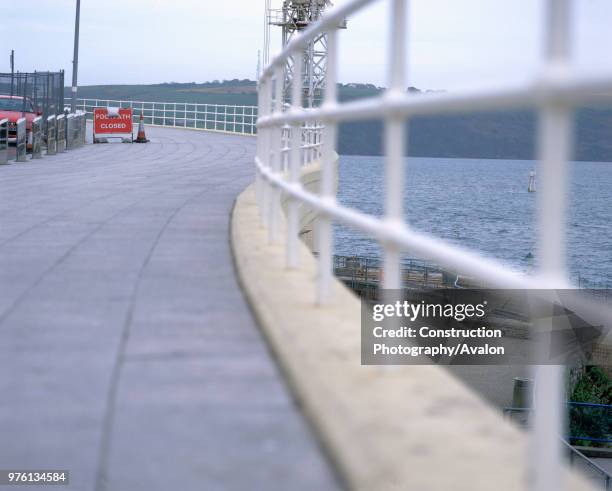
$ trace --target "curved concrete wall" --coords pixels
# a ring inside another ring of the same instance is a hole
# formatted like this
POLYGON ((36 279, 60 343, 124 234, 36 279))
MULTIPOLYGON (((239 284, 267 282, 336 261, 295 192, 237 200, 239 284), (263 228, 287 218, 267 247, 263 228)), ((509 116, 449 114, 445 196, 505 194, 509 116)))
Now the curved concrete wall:
MULTIPOLYGON (((315 304, 316 261, 304 244, 299 245, 299 270, 287 270, 283 242, 269 245, 266 231, 260 224, 253 186, 249 186, 237 199, 232 215, 231 240, 239 279, 260 325, 301 407, 313 426, 348 488, 360 490, 497 491, 526 490, 529 459, 526 435, 504 420, 499 411, 490 406, 445 370, 435 366, 362 366, 360 362, 360 301, 338 281, 334 281, 334 297, 332 305, 320 306, 315 304)), ((594 489, 575 474, 568 473, 567 489, 584 491, 594 489)))
MULTIPOLYGON (((300 205, 299 210, 299 222, 300 236, 302 241, 312 252, 316 252, 317 236, 316 221, 317 213, 304 205, 300 205)), ((319 195, 321 175, 321 167, 320 162, 315 162, 301 168, 300 180, 304 188, 308 191, 319 195)), ((338 181, 338 167, 339 159, 337 157, 334 163, 334 185, 337 189, 338 181)), ((284 197, 281 203, 286 216, 287 211, 288 197, 284 197)))

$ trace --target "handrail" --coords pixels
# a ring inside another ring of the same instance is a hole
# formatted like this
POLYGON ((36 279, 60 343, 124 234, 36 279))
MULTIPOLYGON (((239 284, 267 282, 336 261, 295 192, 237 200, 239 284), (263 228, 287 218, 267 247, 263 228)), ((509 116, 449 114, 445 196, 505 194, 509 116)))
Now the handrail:
MULTIPOLYGON (((563 445, 571 451, 570 455, 576 455, 584 462, 598 473, 603 478, 605 487, 604 489, 607 491, 612 488, 612 475, 610 474, 604 469, 581 452, 572 446, 569 442, 562 438, 561 439, 563 445)), ((572 463, 574 458, 571 458, 572 463)))
MULTIPOLYGON (((451 94, 415 95, 406 93, 405 79, 407 27, 407 0, 390 0, 389 41, 387 65, 389 70, 388 88, 383 95, 353 102, 339 102, 337 96, 338 46, 339 25, 342 19, 379 0, 348 0, 343 6, 333 8, 290 41, 264 70, 259 82, 258 136, 255 163, 257 200, 262 221, 271 243, 279 242, 279 221, 281 195, 288 197, 286 260, 288 268, 297 268, 298 206, 304 205, 318 213, 318 251, 317 304, 332 302, 333 233, 332 220, 365 232, 381 244, 384 254, 384 289, 401 288, 401 254, 406 251, 458 272, 484 279, 492 286, 504 288, 569 288, 571 284, 566 272, 564 244, 567 176, 573 137, 572 121, 574 107, 579 103, 604 99, 612 89, 612 71, 586 76, 575 73, 569 58, 571 0, 546 0, 545 55, 541 62, 540 74, 532 83, 511 87, 451 94), (417 115, 524 108, 534 108, 541 116, 537 134, 539 161, 538 220, 539 270, 529 277, 498 262, 430 235, 418 232, 407 225, 403 217, 404 171, 404 125, 406 120, 417 115), (337 126, 340 121, 353 121, 365 118, 378 118, 384 120, 385 188, 385 215, 380 219, 339 204, 335 195, 334 174, 337 126), (327 62, 325 76, 325 97, 321 107, 303 108, 301 83, 304 60, 302 53, 312 39, 321 34, 327 35, 327 62), (307 191, 299 181, 299 166, 320 160, 321 170, 320 195, 307 191), (321 121, 321 144, 313 154, 303 147, 305 128, 314 121, 321 121), (294 81, 289 105, 283 102, 283 87, 288 76, 294 81), (292 58, 292 71, 286 73, 286 64, 292 58)), ((559 433, 562 426, 562 403, 563 377, 560 367, 542 366, 537 369, 536 397, 539 402, 532 436, 534 489, 560 489, 562 477, 559 445, 551 436, 559 433)))
POLYGON ((595 403, 589 403, 579 402, 569 401, 568 404, 571 405, 576 406, 593 407, 606 408, 612 411, 612 405, 603 404, 595 403))
MULTIPOLYGON (((596 438, 585 435, 576 435, 568 434, 566 439, 570 440, 585 441, 599 443, 605 443, 609 444, 612 443, 612 439, 608 438, 596 438)), ((586 407, 604 408, 612 410, 612 406, 608 405, 589 403, 583 403, 570 401, 566 401, 566 405, 571 408, 576 406, 581 408, 586 407)), ((534 409, 530 407, 504 407, 503 410, 504 415, 508 414, 511 415, 515 413, 524 413, 528 416, 534 409)))

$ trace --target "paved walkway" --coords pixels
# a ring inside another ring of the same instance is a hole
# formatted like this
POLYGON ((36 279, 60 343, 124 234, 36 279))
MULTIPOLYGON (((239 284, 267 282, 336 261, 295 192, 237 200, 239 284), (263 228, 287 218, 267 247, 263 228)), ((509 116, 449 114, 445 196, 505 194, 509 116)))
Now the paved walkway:
POLYGON ((0 468, 69 469, 73 490, 324 490, 337 488, 333 475, 283 384, 237 285, 228 243, 228 217, 234 198, 253 178, 254 139, 184 130, 148 129, 149 145, 124 144, 92 145, 38 161, 0 167, 0 461, 0 468))

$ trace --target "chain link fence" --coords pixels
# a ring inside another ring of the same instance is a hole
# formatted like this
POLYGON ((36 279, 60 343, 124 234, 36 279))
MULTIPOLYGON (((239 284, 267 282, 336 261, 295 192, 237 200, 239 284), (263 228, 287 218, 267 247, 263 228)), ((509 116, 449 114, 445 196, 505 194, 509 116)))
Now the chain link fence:
MULTIPOLYGON (((9 73, 0 73, 0 96, 4 95, 21 97, 25 97, 31 101, 35 111, 41 114, 45 123, 50 115, 58 115, 64 113, 64 70, 57 72, 39 72, 27 73, 23 72, 9 73)), ((26 101, 24 99, 22 111, 29 112, 26 101)), ((43 135, 47 133, 46 122, 42 129, 43 135)))

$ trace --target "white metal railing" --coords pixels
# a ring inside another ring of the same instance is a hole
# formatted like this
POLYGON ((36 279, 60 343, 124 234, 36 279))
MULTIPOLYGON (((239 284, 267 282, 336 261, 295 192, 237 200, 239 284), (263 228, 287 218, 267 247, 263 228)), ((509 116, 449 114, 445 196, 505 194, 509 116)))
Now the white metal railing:
MULTIPOLYGON (((292 40, 266 67, 259 81, 259 110, 256 164, 256 193, 262 219, 272 243, 280 239, 278 226, 281 192, 288 197, 286 259, 288 268, 297 268, 298 207, 300 203, 318 212, 318 254, 317 303, 330 302, 332 297, 333 219, 378 239, 384 252, 384 288, 391 289, 401 288, 400 254, 407 251, 459 272, 485 279, 494 288, 566 288, 571 285, 566 274, 565 251, 565 225, 567 169, 572 147, 574 105, 600 99, 612 90, 612 71, 585 76, 574 72, 569 55, 571 0, 545 0, 547 10, 545 30, 546 50, 538 77, 533 82, 515 86, 448 94, 408 94, 405 79, 407 28, 407 0, 391 0, 388 53, 389 86, 383 95, 346 103, 337 101, 338 26, 343 19, 377 0, 352 0, 331 11, 292 40), (404 188, 404 123, 412 116, 534 107, 539 113, 538 143, 540 187, 538 191, 539 270, 530 278, 473 252, 412 229, 404 220, 402 207, 404 188), (378 118, 384 120, 385 180, 385 216, 380 219, 341 205, 335 199, 334 168, 337 126, 339 122, 378 118), (325 31, 328 37, 328 52, 325 98, 320 108, 303 108, 300 83, 292 83, 291 103, 282 104, 284 69, 289 56, 295 60, 293 76, 298 81, 303 76, 302 53, 310 41, 325 31), (308 192, 299 183, 299 166, 320 158, 322 167, 320 195, 308 192), (322 141, 319 137, 314 151, 304 145, 304 127, 324 124, 322 141)), ((562 369, 555 366, 537 367, 536 395, 538 402, 532 440, 533 479, 531 489, 545 491, 561 488, 561 449, 558 438, 562 428, 562 369)))
POLYGON ((256 134, 257 106, 189 103, 161 102, 132 101, 103 99, 77 99, 77 108, 82 109, 92 116, 94 108, 101 107, 111 107, 132 108, 134 112, 133 117, 136 123, 142 113, 145 124, 158 126, 186 128, 251 135, 256 134))

